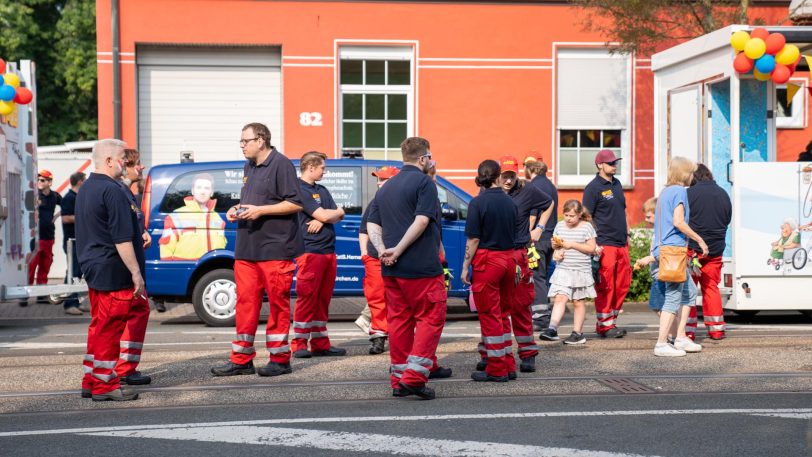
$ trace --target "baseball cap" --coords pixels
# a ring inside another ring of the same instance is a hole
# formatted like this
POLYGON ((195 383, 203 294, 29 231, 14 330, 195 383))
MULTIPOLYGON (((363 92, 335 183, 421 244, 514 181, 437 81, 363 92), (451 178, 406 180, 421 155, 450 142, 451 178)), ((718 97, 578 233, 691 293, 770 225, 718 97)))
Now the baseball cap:
POLYGON ((499 158, 499 164, 503 173, 510 171, 518 174, 519 168, 517 159, 513 156, 510 155, 506 155, 499 158))
POLYGON ((614 162, 621 159, 615 156, 615 155, 612 151, 607 149, 603 149, 598 152, 595 158, 595 164, 598 165, 603 163, 607 163, 614 162))
POLYGON ((529 162, 541 162, 542 160, 534 155, 529 155, 525 157, 523 161, 523 164, 527 164, 529 162))
POLYGON ((45 178, 51 180, 53 179, 53 175, 49 170, 43 169, 38 172, 38 176, 44 177, 45 178))
POLYGON ((384 166, 376 170, 371 173, 372 175, 380 179, 389 179, 393 177, 398 174, 400 170, 398 168, 391 166, 384 166))

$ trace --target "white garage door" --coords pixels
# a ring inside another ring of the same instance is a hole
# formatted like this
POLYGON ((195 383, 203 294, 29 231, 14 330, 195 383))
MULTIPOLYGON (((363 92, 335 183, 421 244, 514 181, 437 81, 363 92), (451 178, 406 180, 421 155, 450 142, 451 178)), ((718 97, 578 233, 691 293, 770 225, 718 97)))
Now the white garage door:
POLYGON ((273 145, 283 151, 281 84, 281 60, 279 48, 224 48, 162 47, 139 47, 137 52, 138 78, 138 145, 146 166, 180 162, 180 151, 194 151, 195 162, 243 159, 238 143, 242 127, 249 122, 262 122, 271 129, 273 145))

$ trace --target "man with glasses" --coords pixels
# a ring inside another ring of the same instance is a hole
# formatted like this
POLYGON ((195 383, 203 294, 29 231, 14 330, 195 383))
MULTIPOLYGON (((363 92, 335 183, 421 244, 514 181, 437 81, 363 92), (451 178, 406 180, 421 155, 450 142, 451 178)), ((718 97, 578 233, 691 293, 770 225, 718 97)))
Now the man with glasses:
POLYGON ((246 161, 239 204, 229 209, 225 217, 231 222, 237 221, 234 273, 237 288, 236 319, 236 337, 233 341, 230 359, 226 364, 210 368, 214 376, 244 375, 257 373, 261 376, 276 376, 291 373, 290 359, 291 353, 288 337, 290 325, 290 294, 295 266, 293 260, 304 253, 304 244, 297 213, 303 210, 299 181, 292 163, 271 145, 271 132, 264 124, 252 123, 243 127, 239 143, 246 161), (255 355, 254 343, 262 302, 263 291, 267 294, 270 310, 266 330, 266 347, 270 355, 268 364, 255 370, 253 362, 255 355))
POLYGON ((616 322, 630 286, 632 271, 629 256, 628 239, 631 234, 626 213, 626 203, 623 188, 619 180, 615 178, 620 161, 611 150, 603 149, 596 154, 595 163, 599 171, 594 179, 586 186, 583 196, 583 206, 591 213, 597 233, 597 245, 596 254, 600 256, 599 276, 595 286, 597 294, 595 302, 597 316, 596 331, 600 337, 621 338, 626 335, 626 331, 616 327, 616 322))
POLYGON ((436 367, 436 350, 445 323, 447 298, 440 256, 441 225, 436 184, 427 174, 432 162, 429 141, 418 137, 409 137, 402 142, 403 167, 400 172, 379 189, 369 213, 367 228, 369 239, 380 255, 385 291, 390 344, 390 384, 396 397, 414 395, 427 400, 435 398, 435 391, 425 385, 430 378, 451 376, 451 369, 436 367))
POLYGON ((30 261, 28 272, 28 284, 47 284, 48 276, 53 260, 53 246, 55 242, 55 221, 58 216, 56 212, 56 206, 61 205, 62 197, 51 189, 53 175, 49 170, 39 170, 37 182, 38 195, 37 199, 38 211, 38 224, 39 234, 37 248, 30 261))

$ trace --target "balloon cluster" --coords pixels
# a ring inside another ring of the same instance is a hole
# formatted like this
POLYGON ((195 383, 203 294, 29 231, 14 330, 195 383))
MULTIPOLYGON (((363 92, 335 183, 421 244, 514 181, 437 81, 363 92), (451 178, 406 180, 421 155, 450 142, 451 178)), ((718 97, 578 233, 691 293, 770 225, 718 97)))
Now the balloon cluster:
POLYGON ((33 100, 33 93, 29 89, 20 86, 20 79, 16 74, 12 73, 6 74, 6 62, 0 57, 0 115, 7 115, 13 112, 16 104, 20 104, 25 105, 29 103, 33 100))
POLYGON ((730 44, 738 52, 732 64, 736 72, 742 74, 747 73, 752 70, 755 78, 760 81, 766 81, 771 79, 778 84, 783 84, 787 82, 794 72, 797 64, 801 57, 799 48, 792 44, 787 44, 784 36, 779 33, 769 33, 765 28, 757 28, 750 33, 743 31, 734 32, 731 36, 730 44))

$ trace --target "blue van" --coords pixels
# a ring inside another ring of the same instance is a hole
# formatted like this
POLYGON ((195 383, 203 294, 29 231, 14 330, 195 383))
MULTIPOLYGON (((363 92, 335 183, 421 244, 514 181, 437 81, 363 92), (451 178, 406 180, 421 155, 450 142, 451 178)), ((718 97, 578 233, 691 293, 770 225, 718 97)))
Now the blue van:
MULTIPOLYGON (((153 243, 146 253, 146 281, 149 294, 156 301, 191 301, 198 316, 206 323, 213 326, 232 326, 235 321, 236 289, 233 270, 236 223, 226 222, 225 211, 238 202, 242 183, 244 161, 188 163, 155 166, 150 171, 146 181, 142 206, 153 243)), ((320 184, 328 188, 336 201, 346 212, 346 218, 336 225, 338 270, 334 294, 340 296, 362 296, 364 271, 360 256, 358 237, 362 213, 377 190, 376 179, 370 173, 383 166, 402 166, 401 162, 355 159, 327 160, 327 170, 320 184)), ((444 178, 437 176, 437 186, 442 208, 443 243, 450 269, 455 277, 451 285, 449 296, 468 297, 459 276, 465 248, 464 225, 471 196, 444 178)), ((298 171, 299 161, 294 159, 294 164, 298 171)))

